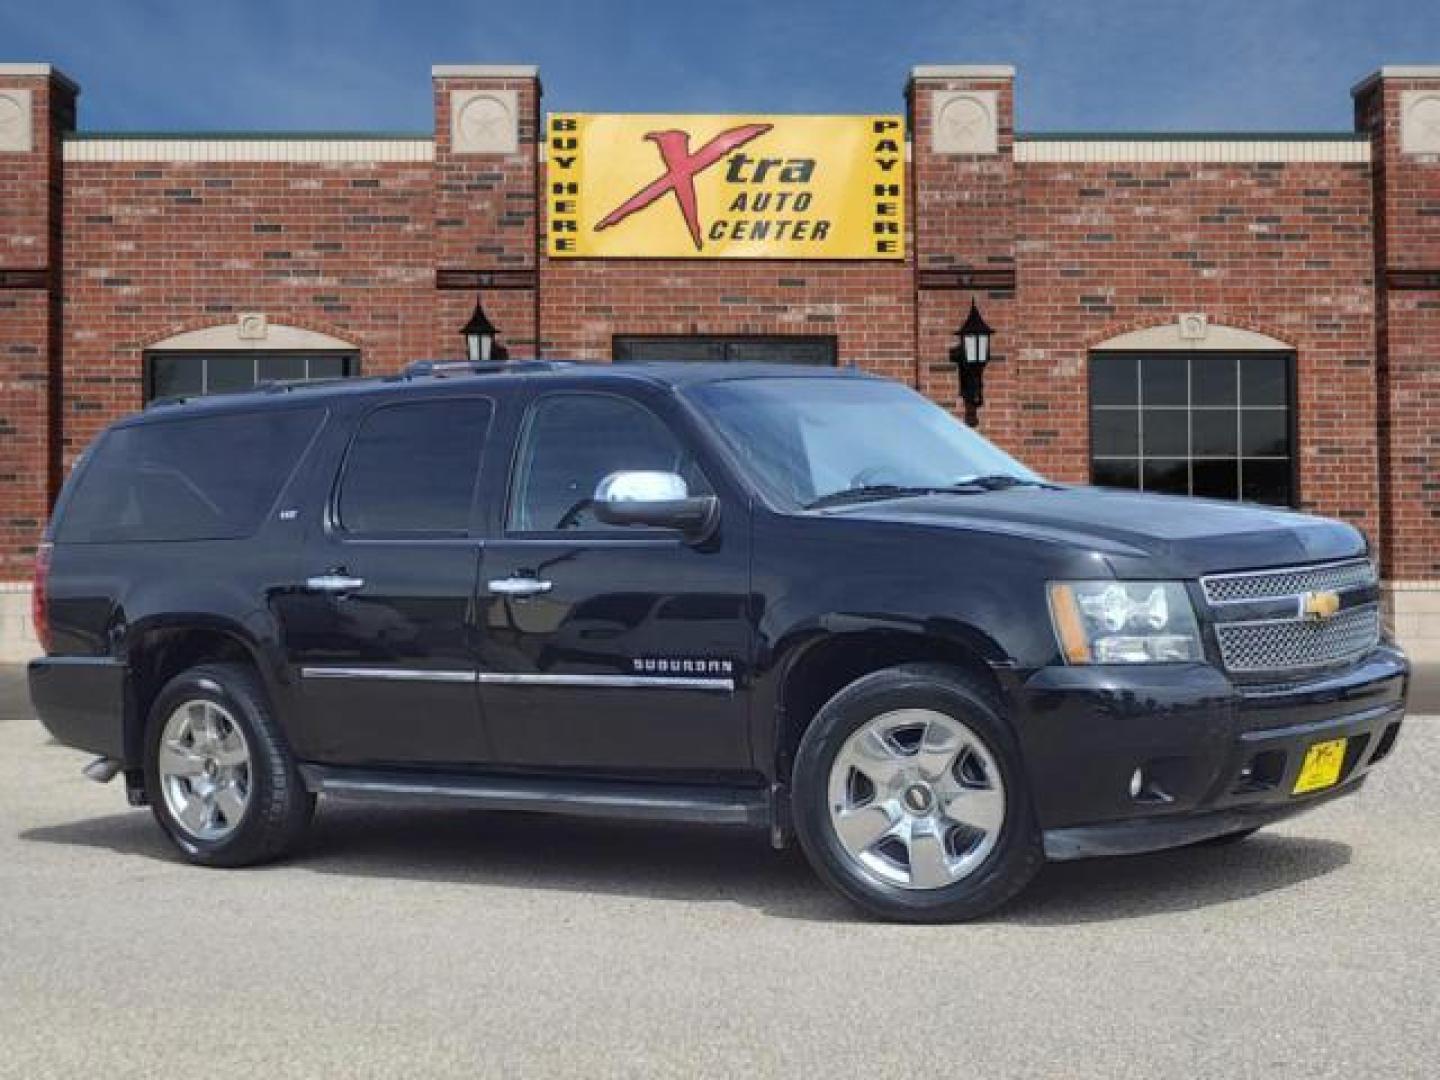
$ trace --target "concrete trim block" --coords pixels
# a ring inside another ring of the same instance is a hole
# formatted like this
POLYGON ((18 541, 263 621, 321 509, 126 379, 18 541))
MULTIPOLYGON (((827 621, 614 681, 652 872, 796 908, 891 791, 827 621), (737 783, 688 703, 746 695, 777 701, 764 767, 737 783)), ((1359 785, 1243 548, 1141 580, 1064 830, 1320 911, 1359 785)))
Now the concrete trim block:
POLYGON ((0 79, 7 77, 26 77, 51 79, 77 94, 80 86, 72 79, 50 63, 0 63, 0 79))
POLYGON ((514 89, 479 89, 453 92, 451 96, 451 148, 453 153, 508 155, 518 152, 519 144, 518 113, 518 95, 514 89))
POLYGON ((1387 601, 1397 614, 1430 614, 1440 617, 1440 583, 1430 582, 1398 582, 1385 584, 1384 591, 1387 601))
POLYGON ((61 148, 66 162, 283 162, 330 164, 354 162, 404 162, 427 163, 434 160, 434 141, 430 137, 345 139, 340 137, 262 139, 206 136, 193 139, 165 138, 66 138, 61 148))
POLYGON ((1440 87, 1434 89, 1404 91, 1401 96, 1400 148, 1403 153, 1420 154, 1440 154, 1440 87))
POLYGON ((1268 350, 1293 351, 1295 346, 1258 332, 1211 322, 1203 312, 1181 313, 1174 321, 1125 333, 1091 346, 1096 351, 1170 351, 1181 350, 1204 351, 1268 350))
POLYGON ((1371 160, 1371 143, 1363 140, 1321 137, 1283 140, 1259 139, 1211 139, 1178 133, 1172 138, 1136 140, 1120 136, 1113 139, 1038 139, 1018 137, 1015 142, 1015 160, 1019 163, 1245 163, 1268 162, 1367 163, 1371 160))
POLYGON ((937 65, 924 64, 912 66, 911 79, 981 79, 996 80, 1013 79, 1016 74, 1016 67, 1008 64, 981 64, 937 65))
POLYGON ((931 143, 933 153, 992 155, 998 152, 998 94, 994 91, 937 91, 932 98, 931 143))
POLYGON ((31 588, 27 583, 0 590, 0 663, 21 663, 41 655, 42 650, 35 636, 30 614, 31 598, 31 588))
POLYGON ((539 65, 525 65, 441 64, 432 66, 431 73, 432 79, 445 78, 491 78, 495 79, 514 78, 537 78, 539 73, 539 65))
POLYGON ((13 153, 28 153, 34 149, 34 128, 32 108, 33 96, 31 88, 0 87, 0 152, 13 153))
POLYGON ((147 349, 208 352, 265 349, 300 351, 329 350, 356 350, 358 345, 321 332, 270 321, 263 312, 246 312, 237 315, 234 321, 180 333, 145 345, 147 349))
POLYGON ((1440 79, 1440 65, 1386 65, 1364 77, 1352 86, 1351 93, 1357 95, 1369 88, 1373 84, 1383 79, 1440 79))

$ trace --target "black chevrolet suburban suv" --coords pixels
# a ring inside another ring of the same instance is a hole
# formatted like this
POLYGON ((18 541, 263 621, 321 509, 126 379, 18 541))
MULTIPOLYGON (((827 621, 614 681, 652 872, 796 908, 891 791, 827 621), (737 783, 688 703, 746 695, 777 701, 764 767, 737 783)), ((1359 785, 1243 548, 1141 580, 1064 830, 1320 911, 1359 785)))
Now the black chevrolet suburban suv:
POLYGON ((750 365, 420 364, 401 375, 321 384, 275 384, 236 394, 160 403, 109 428, 85 454, 63 490, 37 560, 36 623, 48 655, 29 666, 36 713, 60 742, 101 755, 86 771, 102 781, 123 772, 131 803, 148 806, 186 859, 218 867, 272 860, 297 846, 320 795, 763 827, 777 846, 796 838, 822 878, 872 914, 917 922, 982 915, 1017 894, 1045 861, 1226 841, 1355 789, 1395 744, 1404 713, 1408 663, 1382 635, 1376 569, 1361 533, 1342 523, 1266 508, 1048 483, 908 387, 851 371, 750 365))

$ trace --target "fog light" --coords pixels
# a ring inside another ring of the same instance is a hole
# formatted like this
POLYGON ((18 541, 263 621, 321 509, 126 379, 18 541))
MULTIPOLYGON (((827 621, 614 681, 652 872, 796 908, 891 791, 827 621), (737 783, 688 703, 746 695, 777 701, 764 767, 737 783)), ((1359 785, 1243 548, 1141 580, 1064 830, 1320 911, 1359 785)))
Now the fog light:
POLYGON ((1143 767, 1135 769, 1130 779, 1129 786, 1129 792, 1132 799, 1138 799, 1143 791, 1145 782, 1143 767))

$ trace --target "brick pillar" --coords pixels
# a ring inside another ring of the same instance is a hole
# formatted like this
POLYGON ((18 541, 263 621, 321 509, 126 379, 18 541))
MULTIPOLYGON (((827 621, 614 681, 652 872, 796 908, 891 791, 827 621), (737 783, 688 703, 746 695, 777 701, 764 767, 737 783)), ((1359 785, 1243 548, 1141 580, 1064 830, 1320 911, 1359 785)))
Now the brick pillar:
POLYGON ((59 278, 61 258, 61 137, 74 126, 77 86, 47 64, 0 64, 0 499, 0 583, 28 580, 36 543, 60 481, 60 405, 61 383, 59 278))
POLYGON ((532 66, 446 65, 432 68, 435 112, 434 245, 438 288, 434 329, 436 357, 460 357, 459 329, 469 317, 479 294, 513 360, 536 356, 538 339, 539 171, 540 95, 538 69, 532 66))
POLYGON ((980 414, 980 430, 1010 450, 1021 450, 1012 361, 1019 328, 1015 316, 1015 169, 1013 151, 1014 68, 996 65, 922 66, 913 69, 907 95, 912 146, 911 172, 917 324, 917 388, 959 412, 959 379, 946 357, 973 298, 995 332, 992 361, 985 378, 985 405, 980 414))
POLYGON ((1417 658, 1440 660, 1440 490, 1435 477, 1440 465, 1440 66, 1385 67, 1354 88, 1357 130, 1369 132, 1372 142, 1376 246, 1378 440, 1381 466, 1382 550, 1394 628, 1402 643, 1417 658))

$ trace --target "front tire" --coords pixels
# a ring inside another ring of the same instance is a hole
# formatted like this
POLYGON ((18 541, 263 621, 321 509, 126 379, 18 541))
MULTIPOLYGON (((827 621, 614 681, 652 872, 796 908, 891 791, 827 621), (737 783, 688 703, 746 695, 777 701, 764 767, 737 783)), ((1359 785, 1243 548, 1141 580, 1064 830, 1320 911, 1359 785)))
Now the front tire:
POLYGON ((823 707, 802 738, 793 773, 793 808, 796 833, 809 860, 821 878, 867 912, 889 920, 922 923, 959 922, 994 911, 1021 891, 1044 864, 1043 848, 1018 747, 996 695, 983 682, 944 664, 910 664, 872 673, 845 687, 823 707))
POLYGON ((207 866, 238 867, 273 860, 293 850, 305 832, 315 807, 315 796, 306 789, 255 670, 241 663, 214 663, 188 669, 169 681, 154 701, 147 724, 144 783, 157 822, 188 861, 207 866))

